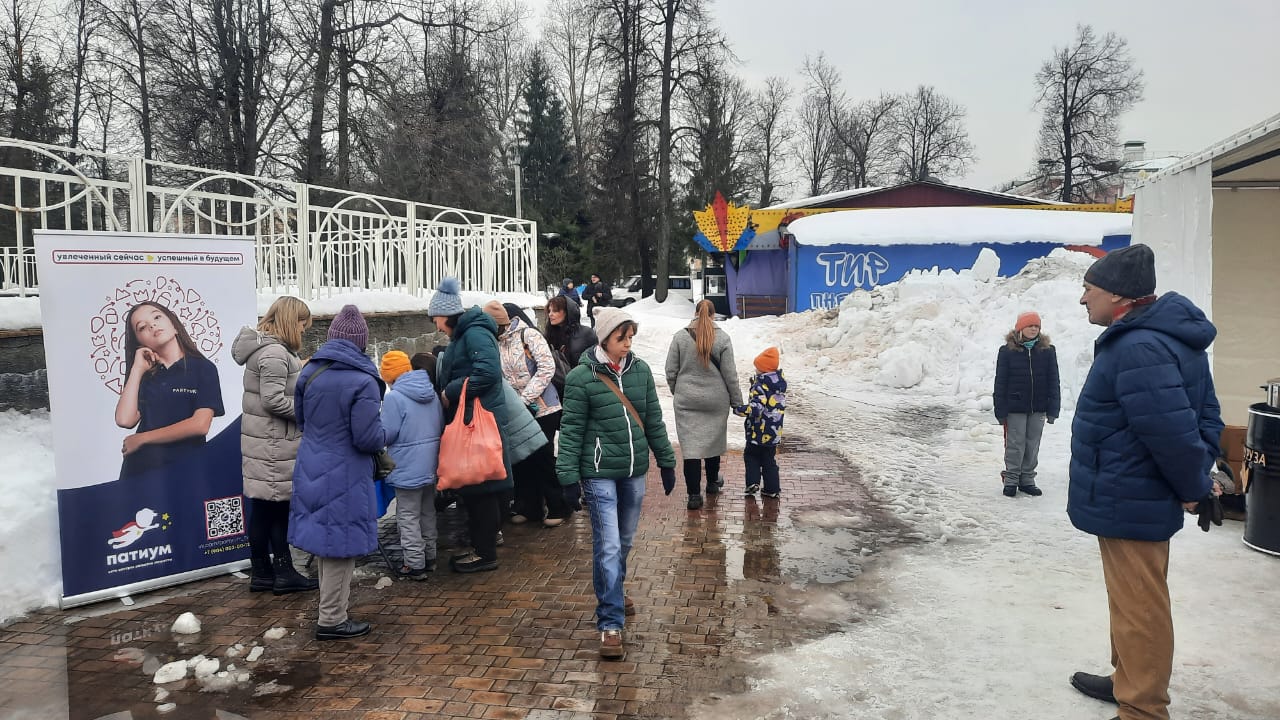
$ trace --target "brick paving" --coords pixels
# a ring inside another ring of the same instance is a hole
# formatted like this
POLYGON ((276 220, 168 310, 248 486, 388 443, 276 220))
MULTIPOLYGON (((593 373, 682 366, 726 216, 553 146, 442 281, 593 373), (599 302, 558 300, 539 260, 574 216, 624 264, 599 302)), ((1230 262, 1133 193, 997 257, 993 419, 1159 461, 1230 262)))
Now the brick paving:
POLYGON ((665 496, 653 467, 626 587, 638 610, 627 625, 627 657, 621 662, 598 658, 591 577, 589 520, 583 512, 560 528, 508 524, 498 572, 464 575, 438 570, 425 582, 396 581, 390 588, 375 589, 376 574, 360 578, 352 592, 351 616, 373 622, 373 634, 355 641, 318 643, 312 639, 316 594, 249 594, 246 581, 229 575, 187 585, 156 602, 139 595, 137 605, 39 613, 0 630, 0 717, 67 717, 87 720, 125 711, 120 717, 402 720, 408 718, 683 718, 693 700, 745 688, 744 662, 774 649, 836 630, 835 624, 805 619, 796 604, 781 601, 787 588, 813 581, 805 562, 786 553, 802 513, 870 505, 854 471, 839 458, 790 438, 781 455, 784 495, 781 500, 743 498, 741 455, 724 457, 725 491, 697 512, 686 511, 682 479, 671 496, 665 496), (192 678, 163 686, 177 709, 160 715, 152 675, 158 664, 203 654, 251 671, 251 680, 213 693, 192 678), (195 612, 204 625, 199 636, 184 640, 168 631, 173 620, 183 611, 195 612), (257 663, 225 655, 233 645, 266 645, 257 663), (290 630, 285 639, 264 641, 262 634, 274 626, 290 630))

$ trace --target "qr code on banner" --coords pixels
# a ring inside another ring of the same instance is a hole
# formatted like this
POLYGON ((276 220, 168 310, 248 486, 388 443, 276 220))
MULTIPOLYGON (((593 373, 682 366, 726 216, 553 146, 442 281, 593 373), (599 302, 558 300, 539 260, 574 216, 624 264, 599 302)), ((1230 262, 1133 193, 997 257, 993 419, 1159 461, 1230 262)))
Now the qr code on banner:
POLYGON ((243 503, 243 496, 233 496, 225 498, 206 500, 205 507, 207 538, 213 540, 244 534, 245 530, 243 503))

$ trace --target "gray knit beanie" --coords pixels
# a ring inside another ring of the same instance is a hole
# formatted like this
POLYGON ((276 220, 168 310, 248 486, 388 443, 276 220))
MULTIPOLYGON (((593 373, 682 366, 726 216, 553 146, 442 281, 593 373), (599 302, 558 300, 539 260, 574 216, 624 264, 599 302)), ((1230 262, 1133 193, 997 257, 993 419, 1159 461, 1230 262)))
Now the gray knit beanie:
POLYGON ((430 301, 428 311, 428 315, 432 317, 445 317, 462 314, 464 310, 460 295, 460 281, 454 277, 447 277, 442 279, 430 301))

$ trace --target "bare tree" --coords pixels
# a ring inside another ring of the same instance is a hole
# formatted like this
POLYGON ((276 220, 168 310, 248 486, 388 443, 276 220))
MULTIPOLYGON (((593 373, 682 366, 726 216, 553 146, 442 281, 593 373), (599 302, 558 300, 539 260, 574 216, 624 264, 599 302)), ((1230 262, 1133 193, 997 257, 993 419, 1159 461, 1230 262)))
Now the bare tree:
POLYGON ((829 192, 831 185, 835 151, 835 143, 825 99, 818 94, 808 93, 803 97, 798 114, 798 132, 795 143, 795 151, 803 176, 808 184, 807 192, 810 197, 829 192))
POLYGON ((551 0, 547 8, 541 47, 553 71, 558 90, 565 100, 579 178, 587 178, 590 161, 595 157, 602 125, 601 119, 604 99, 603 77, 605 66, 605 51, 601 44, 604 14, 599 11, 594 0, 551 0))
POLYGON ((1143 98, 1143 72, 1135 67, 1125 39, 1111 32, 1098 39, 1091 25, 1079 25, 1072 46, 1054 49, 1053 56, 1043 64, 1036 76, 1038 96, 1035 106, 1042 109, 1044 115, 1039 139, 1039 158, 1053 162, 1063 173, 1058 199, 1070 202, 1095 200, 1101 176, 1116 172, 1115 153, 1120 116, 1143 98))
POLYGON ((69 0, 68 9, 74 18, 74 36, 71 46, 71 114, 68 120, 70 134, 69 145, 74 148, 79 147, 81 127, 86 113, 86 105, 84 93, 86 82, 86 72, 94 35, 97 30, 98 20, 92 11, 93 6, 90 0, 69 0))
POLYGON ((833 175, 839 184, 852 188, 866 187, 876 183, 890 173, 895 149, 898 144, 898 126, 894 121, 894 112, 901 99, 889 93, 883 93, 877 98, 860 102, 850 100, 842 88, 842 79, 837 69, 820 53, 815 60, 805 60, 804 70, 810 81, 810 90, 821 98, 828 118, 835 151, 833 175))
POLYGON ((746 135, 745 144, 748 149, 749 171, 759 190, 758 203, 760 207, 771 205, 781 177, 785 176, 785 148, 789 145, 795 132, 795 126, 789 108, 792 90, 784 78, 774 76, 766 79, 764 87, 752 94, 745 123, 746 135))
POLYGON ((901 101, 895 113, 898 141, 897 149, 898 177, 909 182, 958 175, 974 160, 973 149, 965 128, 965 108, 930 86, 922 85, 901 101))
POLYGON ((658 220, 655 240, 656 260, 658 269, 655 298, 658 302, 665 302, 669 283, 668 272, 672 236, 673 194, 671 168, 674 151, 672 117, 673 98, 699 70, 701 60, 709 54, 727 50, 721 37, 708 23, 704 0, 649 0, 657 9, 655 24, 661 37, 661 44, 656 57, 659 74, 659 104, 657 157, 658 173, 658 220))

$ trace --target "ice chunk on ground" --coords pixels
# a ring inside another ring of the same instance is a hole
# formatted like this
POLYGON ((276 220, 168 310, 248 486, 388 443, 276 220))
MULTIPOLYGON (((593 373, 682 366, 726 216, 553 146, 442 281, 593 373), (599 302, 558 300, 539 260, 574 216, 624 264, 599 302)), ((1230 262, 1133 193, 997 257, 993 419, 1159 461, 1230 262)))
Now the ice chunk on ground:
POLYGON ((164 702, 169 696, 169 692, 163 688, 157 688, 155 696, 153 702, 160 703, 164 702))
POLYGON ((184 634, 192 634, 200 632, 201 628, 201 624, 197 617, 190 612, 183 612, 175 621, 171 629, 173 633, 184 634))
POLYGON ((196 678, 204 678, 213 675, 218 671, 220 663, 218 659, 214 658, 206 658, 195 665, 194 670, 194 674, 196 678))
POLYGON ((383 589, 392 586, 393 582, 389 577, 384 576, 379 578, 379 579, 375 585, 375 589, 383 589))
POLYGON ((274 679, 256 687, 253 694, 256 697, 270 695, 283 694, 293 689, 292 686, 279 684, 274 679))
POLYGON ((238 643, 233 646, 227 649, 224 655, 229 658, 236 657, 240 655, 244 648, 243 644, 238 643))
POLYGON ((156 672, 153 678, 154 683, 161 684, 177 681, 185 678, 187 673, 187 663, 184 661, 174 661, 161 666, 156 672))
POLYGON ((173 711, 177 707, 175 703, 167 703, 157 706, 156 711, 161 714, 166 714, 173 711))
POLYGON ((260 646, 254 646, 249 652, 245 658, 246 661, 251 663, 256 661, 260 658, 264 651, 264 647, 260 646))
POLYGON ((206 656, 202 655, 197 655, 191 658, 186 661, 188 668, 194 668, 200 663, 206 660, 206 656))
POLYGON ((278 640, 286 636, 288 632, 286 628, 280 627, 273 627, 263 634, 264 639, 269 640, 278 640))

